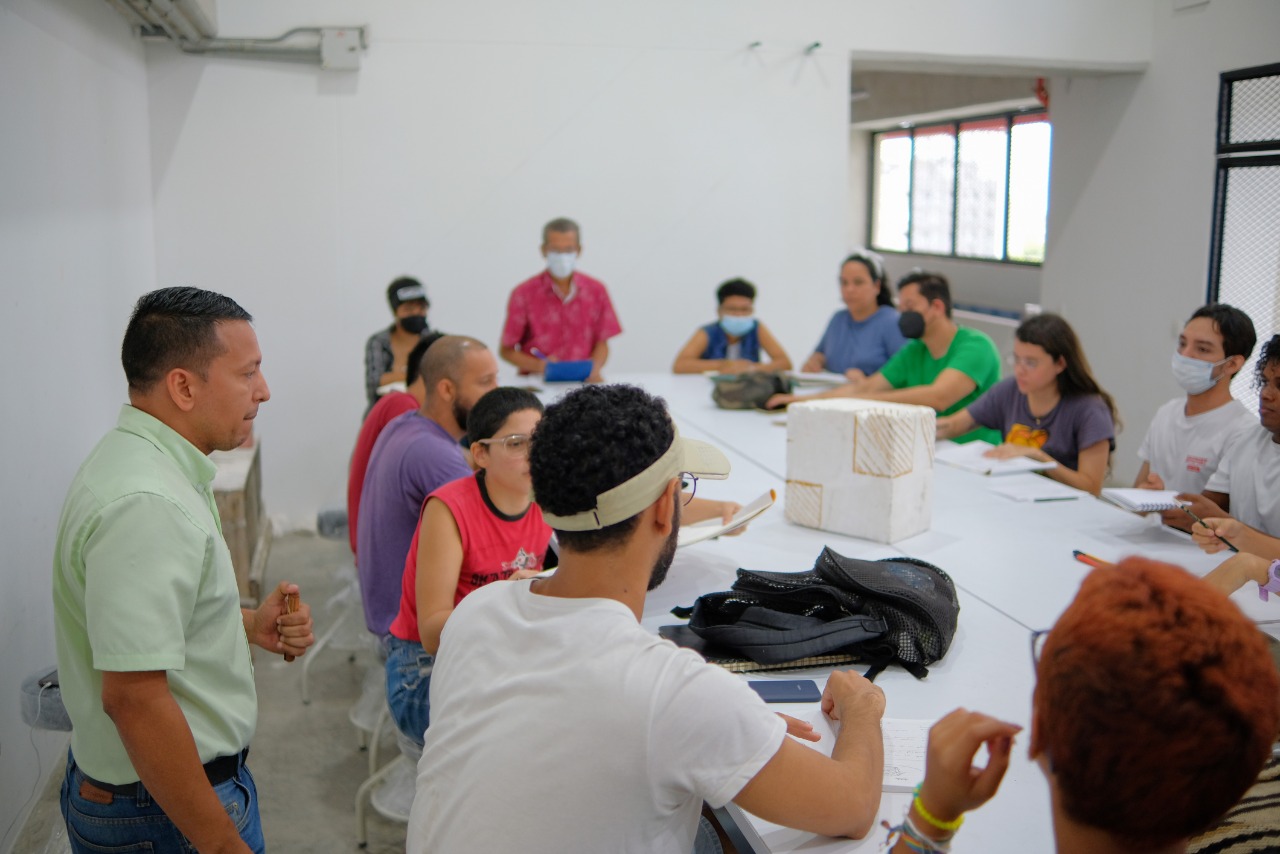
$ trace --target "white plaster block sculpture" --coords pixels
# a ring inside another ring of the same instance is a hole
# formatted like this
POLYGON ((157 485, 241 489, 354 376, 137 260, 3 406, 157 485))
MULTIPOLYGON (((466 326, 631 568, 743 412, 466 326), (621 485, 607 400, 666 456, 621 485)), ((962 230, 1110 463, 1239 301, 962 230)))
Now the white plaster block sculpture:
POLYGON ((784 516, 793 523, 888 544, 927 531, 931 523, 936 413, 924 406, 835 398, 790 405, 787 415, 787 475, 784 516))

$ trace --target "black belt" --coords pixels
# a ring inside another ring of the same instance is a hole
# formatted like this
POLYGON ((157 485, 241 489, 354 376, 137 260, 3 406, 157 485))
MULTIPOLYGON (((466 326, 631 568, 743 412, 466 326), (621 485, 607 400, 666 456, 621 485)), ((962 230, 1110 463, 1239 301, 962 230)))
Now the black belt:
MULTIPOLYGON (((236 776, 240 767, 247 759, 249 748, 247 747, 238 754, 234 755, 217 757, 202 766, 209 783, 213 786, 219 785, 236 776)), ((101 782, 84 775, 85 780, 93 786, 109 793, 128 796, 134 796, 140 783, 136 782, 127 784, 112 784, 101 782)))

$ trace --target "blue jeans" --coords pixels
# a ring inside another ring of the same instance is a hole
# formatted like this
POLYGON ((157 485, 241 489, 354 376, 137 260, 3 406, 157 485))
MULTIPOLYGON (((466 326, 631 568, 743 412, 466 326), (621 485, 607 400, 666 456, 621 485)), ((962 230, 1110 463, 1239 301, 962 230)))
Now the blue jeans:
MULTIPOLYGON (((70 845, 74 854, 97 854, 101 852, 196 852, 195 848, 164 813, 140 782, 131 795, 109 794, 89 800, 81 796, 81 785, 86 779, 68 750, 67 770, 61 790, 61 810, 67 825, 70 845), (111 803, 98 803, 109 798, 111 803)), ((236 826, 242 840, 257 854, 264 854, 265 848, 259 814, 256 787, 248 767, 242 764, 235 776, 214 787, 214 791, 236 826)))
POLYGON ((401 733, 419 745, 423 744, 425 732, 429 724, 429 689, 433 660, 420 643, 404 640, 391 635, 386 642, 388 653, 386 664, 387 688, 387 699, 392 717, 401 733))

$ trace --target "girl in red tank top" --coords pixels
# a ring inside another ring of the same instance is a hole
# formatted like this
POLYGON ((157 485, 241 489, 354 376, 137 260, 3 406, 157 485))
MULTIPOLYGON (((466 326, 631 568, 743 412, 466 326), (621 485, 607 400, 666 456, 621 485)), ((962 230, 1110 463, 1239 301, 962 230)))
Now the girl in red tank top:
POLYGON ((498 388, 481 397, 467 418, 472 456, 478 470, 474 476, 463 478, 439 488, 428 496, 406 560, 400 610, 389 631, 402 640, 422 643, 426 652, 434 654, 439 645, 440 633, 453 608, 470 592, 491 582, 529 577, 541 571, 552 531, 531 497, 528 457, 529 438, 541 415, 542 405, 530 392, 512 388, 498 388))

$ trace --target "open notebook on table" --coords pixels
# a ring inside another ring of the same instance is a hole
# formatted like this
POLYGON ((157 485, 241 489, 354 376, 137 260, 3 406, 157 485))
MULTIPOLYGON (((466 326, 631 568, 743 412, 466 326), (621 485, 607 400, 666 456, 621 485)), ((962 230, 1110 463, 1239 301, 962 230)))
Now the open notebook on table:
POLYGON ((1005 459, 985 457, 986 452, 992 450, 995 446, 983 440, 975 440, 961 445, 945 439, 936 443, 935 460, 951 466, 984 475, 1002 475, 1041 471, 1057 467, 1057 462, 1041 462, 1025 457, 1016 457, 1005 459))
POLYGON ((771 507, 776 499, 776 492, 771 489, 760 496, 737 512, 727 524, 722 519, 709 519, 681 527, 678 534, 678 547, 683 547, 727 534, 742 527, 771 507))
MULTIPOLYGON (((910 793, 924 778, 929 730, 934 722, 929 720, 885 718, 881 722, 884 751, 884 768, 881 791, 910 793)), ((783 708, 787 714, 810 723, 821 737, 818 742, 802 742, 808 746, 830 756, 836 739, 836 732, 818 704, 797 713, 793 708, 783 708)))

